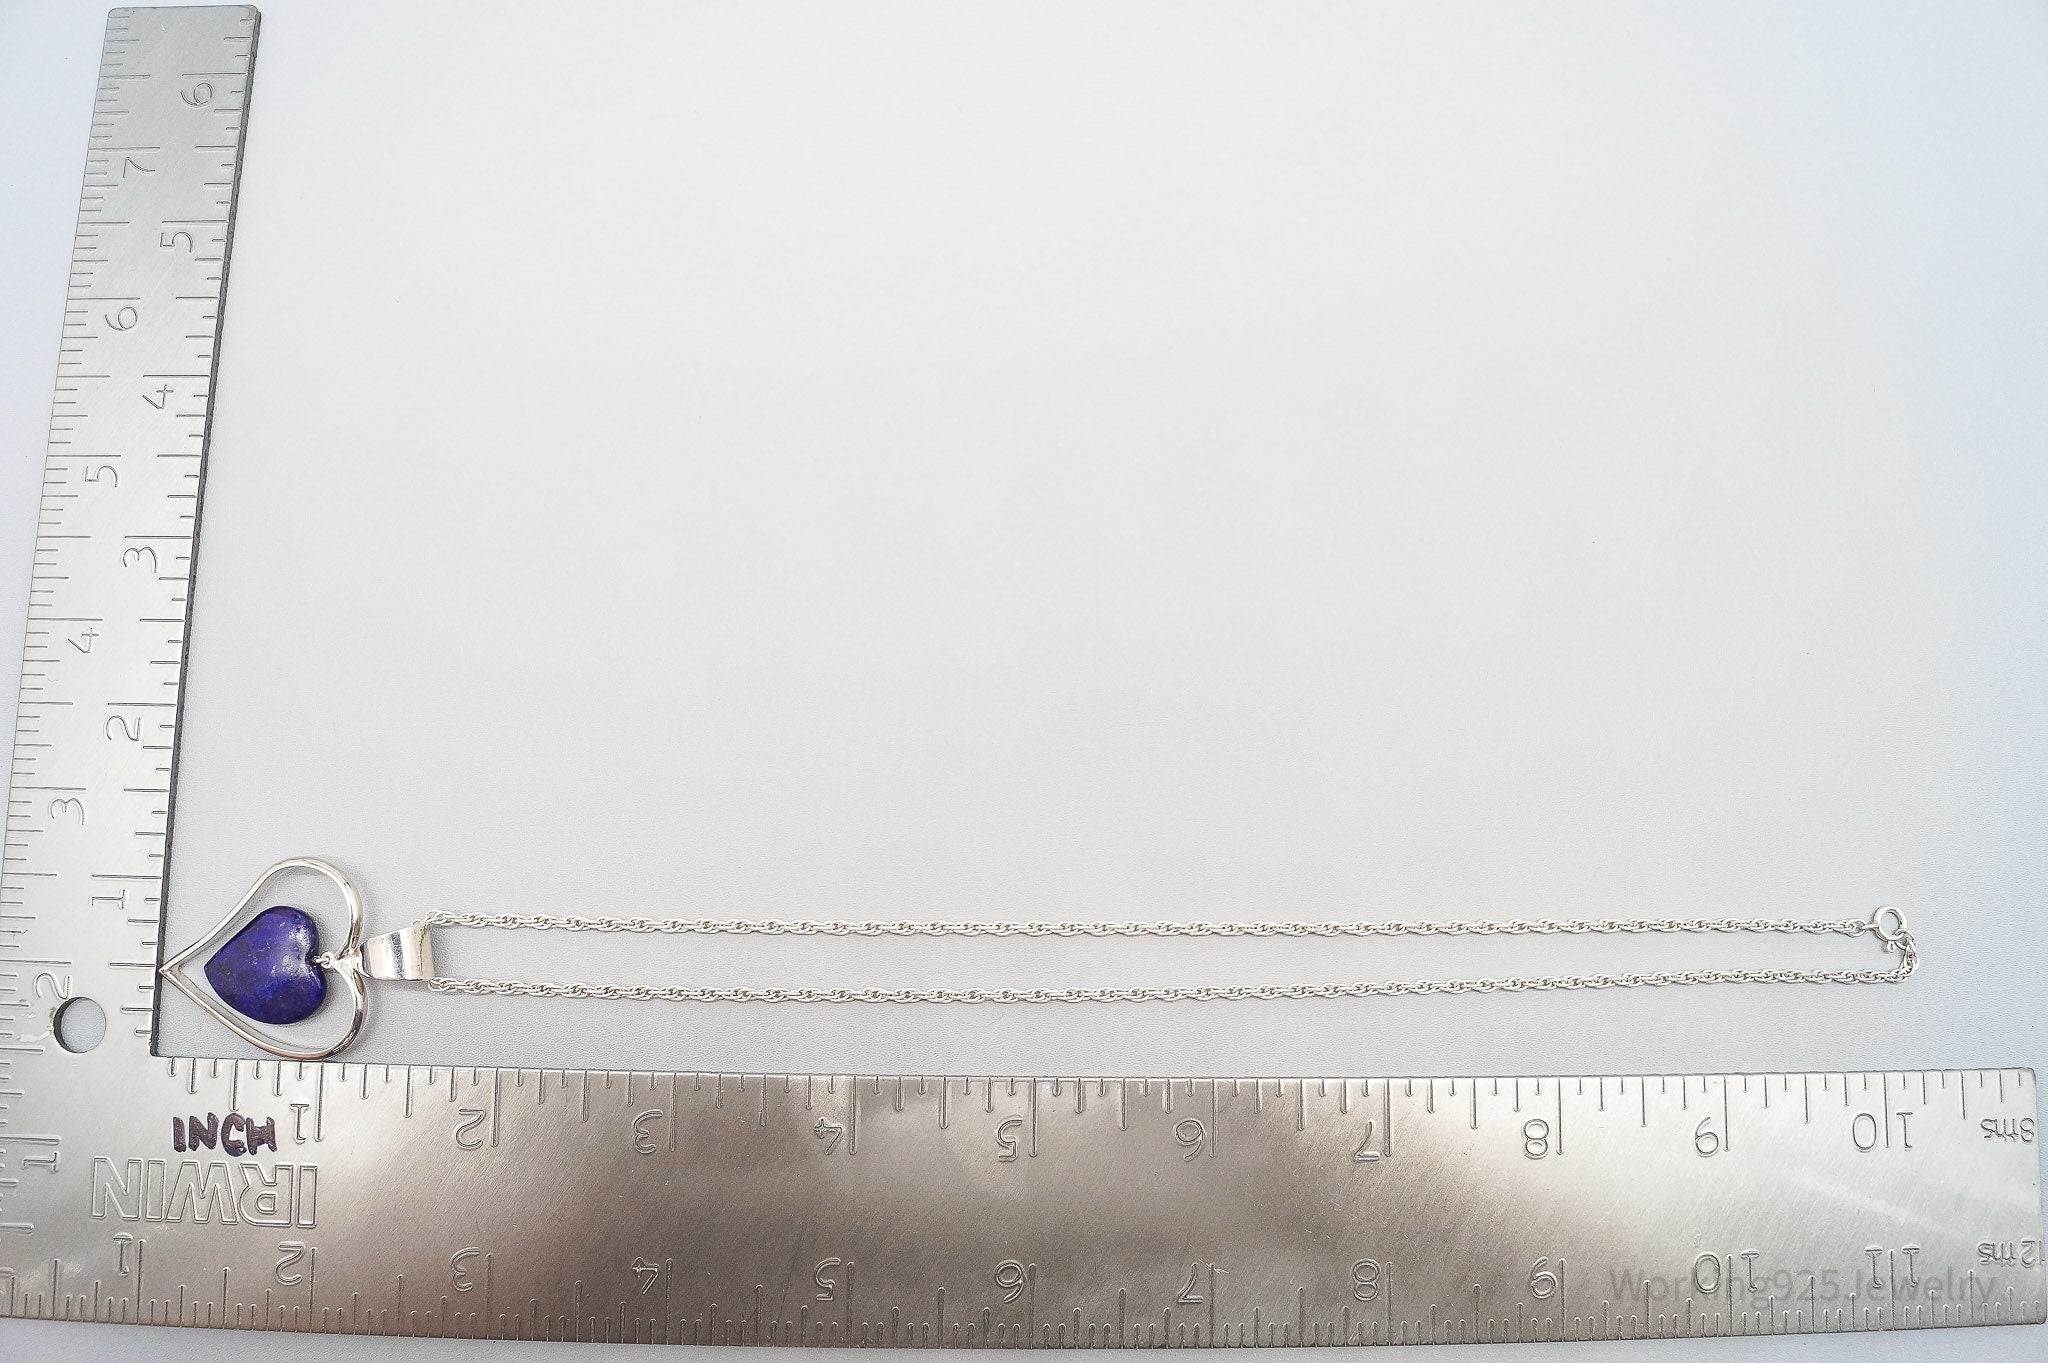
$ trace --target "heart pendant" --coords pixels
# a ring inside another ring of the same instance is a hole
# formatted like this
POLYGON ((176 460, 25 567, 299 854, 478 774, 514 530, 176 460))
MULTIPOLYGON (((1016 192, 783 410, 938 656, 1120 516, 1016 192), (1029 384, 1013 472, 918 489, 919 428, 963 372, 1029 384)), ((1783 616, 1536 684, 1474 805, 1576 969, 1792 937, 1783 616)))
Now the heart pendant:
POLYGON ((244 1040, 284 1059, 303 1061, 319 1060, 347 1046, 360 1033, 368 1003, 363 986, 360 943, 363 921, 362 901, 355 887, 334 865, 312 857, 285 859, 268 868, 209 933, 166 961, 159 972, 215 1019, 244 1040), (244 918, 251 906, 276 877, 293 870, 309 870, 324 876, 339 889, 349 914, 348 932, 337 951, 319 953, 317 924, 302 910, 281 904, 244 918), (294 1045, 252 1024, 290 1026, 314 1017, 326 1000, 330 973, 339 979, 352 1001, 352 1013, 338 1039, 323 1045, 294 1045), (202 970, 212 988, 210 993, 185 974, 185 968, 197 955, 211 950, 202 970))
POLYGON ((316 1013, 326 997, 326 985, 316 959, 319 932, 313 918, 298 908, 279 905, 262 910, 206 961, 203 972, 221 1000, 242 1015, 265 1023, 288 1025, 302 1021, 316 1013))

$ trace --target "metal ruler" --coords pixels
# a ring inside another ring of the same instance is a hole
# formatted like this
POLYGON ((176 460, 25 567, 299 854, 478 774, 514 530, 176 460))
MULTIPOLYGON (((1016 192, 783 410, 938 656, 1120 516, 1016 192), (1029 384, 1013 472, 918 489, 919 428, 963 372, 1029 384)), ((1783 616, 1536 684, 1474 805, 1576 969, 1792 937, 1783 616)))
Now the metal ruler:
POLYGON ((2036 1082, 2028 1070, 1486 1078, 1054 1078, 602 1072, 154 1057, 150 1052, 187 611, 236 179, 256 30, 252 9, 115 10, 109 24, 64 328, 0 890, 0 1310, 18 1316, 293 1330, 668 1342, 1085 1346, 1383 1343, 1776 1333, 2042 1322, 2044 1310, 2036 1082), (54 1014, 82 997, 100 1001, 116 1024, 96 1047, 75 1053, 56 1042, 54 1014))

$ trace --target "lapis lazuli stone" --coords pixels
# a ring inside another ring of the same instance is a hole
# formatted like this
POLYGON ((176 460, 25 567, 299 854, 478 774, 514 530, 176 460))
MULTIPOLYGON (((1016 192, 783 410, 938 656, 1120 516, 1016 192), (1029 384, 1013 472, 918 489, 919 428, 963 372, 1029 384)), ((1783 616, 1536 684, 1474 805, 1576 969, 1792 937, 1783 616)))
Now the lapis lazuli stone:
POLYGON ((268 1024, 291 1024, 312 1016, 324 1002, 326 987, 323 972, 313 959, 318 949, 318 926, 306 912, 290 906, 274 906, 261 911, 211 956, 203 967, 207 978, 221 999, 243 1015, 268 1024))

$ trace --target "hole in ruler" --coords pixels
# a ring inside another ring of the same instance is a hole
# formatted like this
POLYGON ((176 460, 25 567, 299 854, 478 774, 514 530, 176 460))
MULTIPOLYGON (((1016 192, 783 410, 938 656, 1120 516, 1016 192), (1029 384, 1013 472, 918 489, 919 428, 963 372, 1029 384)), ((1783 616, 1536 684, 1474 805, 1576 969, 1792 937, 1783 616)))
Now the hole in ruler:
POLYGON ((106 1032, 106 1014, 98 1003, 88 998, 75 998, 67 1001, 58 1008, 54 1016, 54 1032, 59 1043, 65 1050, 75 1053, 89 1052, 99 1045, 106 1032))

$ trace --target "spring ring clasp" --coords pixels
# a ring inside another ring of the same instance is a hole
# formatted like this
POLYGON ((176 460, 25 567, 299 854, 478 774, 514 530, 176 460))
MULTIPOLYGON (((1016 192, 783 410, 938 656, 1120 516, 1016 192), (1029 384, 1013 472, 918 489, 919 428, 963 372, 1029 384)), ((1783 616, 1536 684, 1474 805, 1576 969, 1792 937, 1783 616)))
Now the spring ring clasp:
POLYGON ((1898 950, 1911 944, 1912 936, 1905 915, 1897 906, 1883 905, 1874 910, 1868 924, 1869 929, 1888 950, 1898 950))

